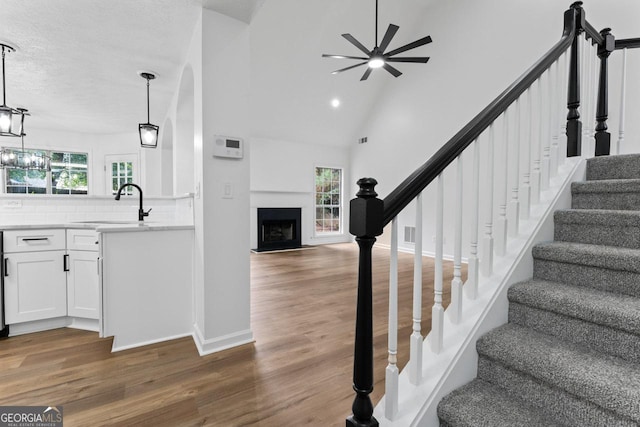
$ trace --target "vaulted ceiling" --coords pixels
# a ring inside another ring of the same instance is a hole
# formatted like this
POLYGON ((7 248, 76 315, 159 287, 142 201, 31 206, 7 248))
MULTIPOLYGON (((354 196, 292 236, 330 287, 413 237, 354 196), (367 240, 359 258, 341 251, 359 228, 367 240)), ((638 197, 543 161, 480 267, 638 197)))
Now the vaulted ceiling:
MULTIPOLYGON (((358 127, 382 88, 395 79, 383 71, 376 73, 366 82, 359 82, 362 68, 332 76, 330 71, 352 65, 352 61, 320 58, 322 53, 359 54, 358 50, 339 35, 348 31, 368 46, 374 44, 374 0, 88 0, 3 0, 0 18, 0 40, 17 47, 17 51, 6 55, 6 105, 28 108, 32 114, 25 126, 27 133, 30 128, 79 131, 89 133, 120 133, 137 129, 137 123, 146 120, 145 82, 137 73, 143 70, 158 73, 158 78, 151 82, 151 120, 160 123, 167 111, 177 85, 194 25, 203 7, 251 24, 251 102, 255 136, 293 141, 346 144, 358 136, 358 127), (330 107, 330 100, 339 97, 343 104, 337 110, 330 107)), ((390 22, 402 26, 392 44, 399 46, 427 34, 416 23, 416 17, 425 12, 428 2, 423 0, 381 0, 380 5, 380 34, 390 22)), ((425 65, 407 64, 402 71, 417 72, 425 65)), ((428 46, 419 53, 428 56, 428 46)))

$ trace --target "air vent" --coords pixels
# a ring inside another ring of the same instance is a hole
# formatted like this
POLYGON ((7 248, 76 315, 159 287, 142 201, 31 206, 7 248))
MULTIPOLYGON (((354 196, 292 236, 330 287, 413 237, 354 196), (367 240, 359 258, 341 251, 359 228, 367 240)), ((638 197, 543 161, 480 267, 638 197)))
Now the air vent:
POLYGON ((367 137, 363 137, 358 139, 358 143, 361 144, 367 143, 367 137))
POLYGON ((404 229, 404 241, 408 243, 415 243, 416 235, 416 227, 409 226, 405 226, 404 229))

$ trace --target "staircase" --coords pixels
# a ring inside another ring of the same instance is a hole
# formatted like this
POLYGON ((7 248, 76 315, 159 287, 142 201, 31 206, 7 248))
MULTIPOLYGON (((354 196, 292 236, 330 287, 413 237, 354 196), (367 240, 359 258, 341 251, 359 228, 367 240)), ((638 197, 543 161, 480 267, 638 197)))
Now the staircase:
POLYGON ((555 241, 534 246, 534 278, 516 284, 509 289, 509 323, 489 332, 477 342, 478 362, 477 378, 446 396, 438 406, 439 425, 448 427, 513 426, 640 426, 640 154, 590 158, 587 164, 587 181, 572 183, 572 209, 555 212, 555 241))

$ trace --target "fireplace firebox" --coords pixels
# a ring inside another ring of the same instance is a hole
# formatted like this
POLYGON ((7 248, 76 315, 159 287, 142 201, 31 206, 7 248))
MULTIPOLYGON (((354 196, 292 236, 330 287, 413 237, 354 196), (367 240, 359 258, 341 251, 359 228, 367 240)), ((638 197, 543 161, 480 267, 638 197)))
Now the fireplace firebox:
POLYGON ((301 248, 301 208, 257 208, 257 232, 258 239, 256 252, 264 251, 301 248))

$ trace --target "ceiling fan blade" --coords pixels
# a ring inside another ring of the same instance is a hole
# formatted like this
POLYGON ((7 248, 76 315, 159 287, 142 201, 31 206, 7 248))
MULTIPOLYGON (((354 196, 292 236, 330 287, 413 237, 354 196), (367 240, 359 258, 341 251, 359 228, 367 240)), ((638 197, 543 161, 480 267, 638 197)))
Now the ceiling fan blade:
POLYGON ((370 51, 350 34, 346 33, 347 34, 342 34, 342 36, 368 56, 372 53, 370 51))
POLYGON ((401 57, 399 58, 387 58, 386 61, 389 62, 394 62, 413 63, 426 63, 431 58, 427 57, 401 57))
POLYGON ((363 57, 359 57, 343 55, 336 55, 326 54, 322 54, 322 57, 332 58, 341 59, 350 59, 367 60, 368 58, 363 57))
POLYGON ((365 62, 364 62, 351 66, 341 69, 334 71, 330 74, 335 74, 355 68, 359 66, 367 64, 366 60, 365 62))
POLYGON ((371 68, 367 68, 367 69, 363 75, 360 80, 361 81, 367 80, 367 79, 371 73, 373 69, 371 68))
POLYGON ((392 24, 390 24, 380 44, 379 48, 380 52, 384 53, 384 51, 388 46, 390 42, 395 35, 399 28, 399 26, 392 24))
POLYGON ((385 56, 392 56, 406 51, 432 42, 431 36, 427 36, 421 39, 420 39, 408 44, 394 50, 385 54, 385 56))
POLYGON ((401 72, 387 63, 385 62, 383 66, 383 68, 393 75, 396 78, 403 74, 401 72))

